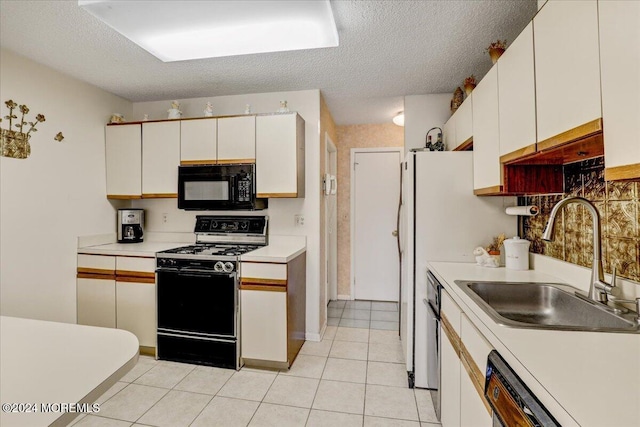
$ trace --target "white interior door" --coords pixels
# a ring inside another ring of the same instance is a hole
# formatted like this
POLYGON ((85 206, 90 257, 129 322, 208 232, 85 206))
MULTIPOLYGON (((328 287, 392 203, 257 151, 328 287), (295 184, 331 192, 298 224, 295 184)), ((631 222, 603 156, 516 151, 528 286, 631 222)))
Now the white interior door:
POLYGON ((379 149, 368 151, 352 151, 353 170, 352 201, 352 254, 353 258, 352 269, 353 274, 352 287, 355 299, 385 301, 398 301, 399 260, 396 233, 400 185, 400 168, 401 158, 400 151, 396 149, 379 149))

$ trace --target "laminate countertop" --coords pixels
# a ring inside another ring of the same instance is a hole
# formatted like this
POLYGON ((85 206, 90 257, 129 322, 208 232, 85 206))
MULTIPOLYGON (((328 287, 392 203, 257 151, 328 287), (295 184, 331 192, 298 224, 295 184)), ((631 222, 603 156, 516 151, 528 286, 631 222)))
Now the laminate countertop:
POLYGON ((516 271, 503 268, 487 268, 465 263, 432 262, 427 265, 470 320, 510 365, 560 423, 565 426, 636 427, 640 425, 640 334, 525 329, 505 326, 496 323, 456 284, 454 280, 567 283, 554 275, 532 270, 516 271))
POLYGON ((81 412, 86 412, 93 402, 114 384, 137 363, 139 347, 138 339, 128 331, 12 317, 0 316, 0 395, 3 410, 0 414, 0 426, 30 426, 66 425, 81 412), (87 403, 84 411, 77 405, 87 403), (28 404, 21 408, 10 404, 28 404), (62 405, 70 405, 66 410, 62 405), (23 412, 30 408, 32 412, 23 412))

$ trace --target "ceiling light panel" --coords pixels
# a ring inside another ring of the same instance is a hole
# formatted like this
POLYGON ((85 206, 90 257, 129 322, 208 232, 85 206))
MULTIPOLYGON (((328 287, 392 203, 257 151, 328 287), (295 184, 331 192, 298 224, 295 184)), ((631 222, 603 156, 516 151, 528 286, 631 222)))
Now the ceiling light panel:
POLYGON ((230 1, 149 1, 79 0, 78 5, 164 62, 282 51, 298 50, 338 46, 338 35, 329 0, 293 1, 242 0, 230 1))

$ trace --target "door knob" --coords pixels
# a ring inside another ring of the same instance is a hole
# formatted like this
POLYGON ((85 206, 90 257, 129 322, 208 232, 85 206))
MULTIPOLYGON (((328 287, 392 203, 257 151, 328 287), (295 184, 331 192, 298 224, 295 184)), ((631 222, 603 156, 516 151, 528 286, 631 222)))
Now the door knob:
POLYGON ((392 234, 395 238, 396 237, 398 236, 398 230, 394 230, 393 232, 392 230, 392 234))

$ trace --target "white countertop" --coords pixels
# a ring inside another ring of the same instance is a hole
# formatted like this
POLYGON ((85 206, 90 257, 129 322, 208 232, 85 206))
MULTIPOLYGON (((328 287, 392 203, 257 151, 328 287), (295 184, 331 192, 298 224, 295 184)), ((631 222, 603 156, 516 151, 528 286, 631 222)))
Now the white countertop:
POLYGON ((571 425, 609 427, 640 426, 640 334, 560 331, 514 328, 503 326, 496 323, 455 284, 455 280, 542 282, 565 283, 556 277, 536 271, 515 271, 502 268, 485 268, 474 264, 431 262, 429 268, 470 319, 511 366, 539 399, 563 426, 571 425))
MULTIPOLYGON (((138 339, 128 331, 71 324, 0 316, 0 395, 3 403, 55 404, 66 403, 92 403, 137 363, 139 347, 138 339)), ((0 416, 0 426, 29 426, 66 425, 78 414, 70 412, 41 412, 38 406, 38 413, 16 413, 1 411, 0 416)))
POLYGON ((295 258, 306 251, 306 237, 302 236, 276 236, 269 236, 268 245, 259 249, 250 252, 241 256, 241 261, 254 262, 269 262, 286 263, 295 258))
POLYGON ((139 243, 114 243, 92 246, 78 248, 78 253, 85 254, 111 255, 118 256, 126 256, 155 257, 156 252, 162 251, 188 245, 191 243, 179 242, 145 242, 147 241, 139 243))

